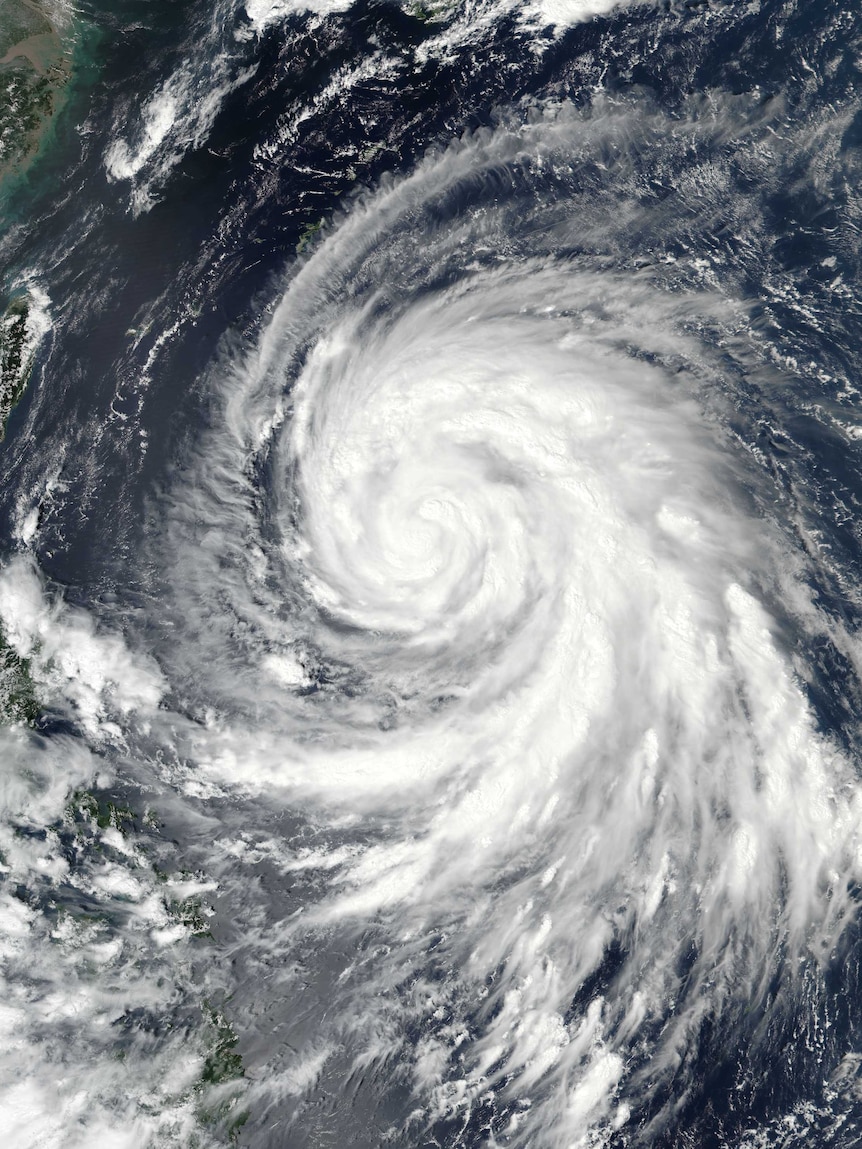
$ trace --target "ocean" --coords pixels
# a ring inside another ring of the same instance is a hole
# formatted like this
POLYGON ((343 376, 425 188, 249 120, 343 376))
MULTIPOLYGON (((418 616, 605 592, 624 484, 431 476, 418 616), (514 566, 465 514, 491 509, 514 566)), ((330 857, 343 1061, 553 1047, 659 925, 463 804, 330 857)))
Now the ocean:
POLYGON ((49 13, 68 49, 71 77, 37 152, 0 187, 3 285, 20 381, 0 449, 0 1127, 9 1146, 446 1147, 781 1149, 862 1144, 860 645, 860 297, 862 12, 849 2, 363 2, 93 0, 49 13))

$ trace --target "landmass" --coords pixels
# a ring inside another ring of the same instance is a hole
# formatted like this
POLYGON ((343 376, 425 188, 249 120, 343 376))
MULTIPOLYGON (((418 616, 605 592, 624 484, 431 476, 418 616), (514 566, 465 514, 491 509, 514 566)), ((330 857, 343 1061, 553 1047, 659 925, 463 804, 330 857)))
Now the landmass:
MULTIPOLYGON (((7 423, 12 410, 22 397, 32 372, 36 351, 50 324, 47 313, 47 296, 35 286, 20 289, 13 296, 0 320, 0 442, 5 436, 7 423)), ((32 725, 39 712, 39 707, 27 660, 20 658, 6 641, 0 628, 0 726, 22 722, 32 725)))
POLYGON ((56 15, 57 9, 51 8, 46 0, 4 0, 0 9, 0 182, 12 172, 21 170, 39 149, 45 132, 60 104, 62 90, 67 82, 71 71, 70 58, 56 15))
POLYGON ((13 295, 0 319, 0 441, 4 439, 10 414, 23 395, 31 374, 38 346, 51 325, 47 313, 47 295, 33 285, 26 288, 21 288, 13 295))
POLYGON ((36 696, 27 661, 20 658, 5 641, 0 631, 0 727, 21 723, 32 725, 38 716, 40 709, 36 696))

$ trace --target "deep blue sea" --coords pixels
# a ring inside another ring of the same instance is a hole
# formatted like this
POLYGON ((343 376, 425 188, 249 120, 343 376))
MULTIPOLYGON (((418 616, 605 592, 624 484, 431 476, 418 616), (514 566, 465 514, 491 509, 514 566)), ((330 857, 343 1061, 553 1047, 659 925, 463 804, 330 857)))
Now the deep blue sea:
POLYGON ((33 698, 0 728, 0 1138, 9 1149, 212 1147, 404 1149, 814 1149, 862 1145, 862 531, 862 7, 844 2, 523 0, 81 0, 62 17, 77 62, 66 101, 42 152, 4 197, 0 231, 2 293, 29 301, 33 372, 0 446, 0 653, 33 698))

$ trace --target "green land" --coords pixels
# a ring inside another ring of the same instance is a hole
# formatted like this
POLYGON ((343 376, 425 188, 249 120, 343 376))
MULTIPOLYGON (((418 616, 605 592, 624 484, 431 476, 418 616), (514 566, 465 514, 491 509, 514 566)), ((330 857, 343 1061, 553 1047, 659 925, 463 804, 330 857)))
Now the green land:
POLYGON ((43 0, 4 0, 0 6, 0 181, 22 169, 38 152, 45 133, 60 104, 62 93, 70 74, 70 54, 59 27, 53 23, 43 0))
MULTIPOLYGON (((31 322, 31 302, 28 294, 19 294, 13 298, 0 318, 0 442, 4 437, 9 416, 23 394, 32 370, 38 337, 31 322)), ((6 642, 0 629, 0 726, 23 722, 31 725, 39 714, 39 708, 27 661, 20 658, 6 642)))
MULTIPOLYGON (((71 72, 71 50, 48 14, 51 0, 0 0, 0 206, 16 177, 22 174, 39 149, 58 109, 71 72)), ((0 442, 4 438, 10 413, 23 394, 30 376, 38 337, 33 322, 32 301, 28 293, 18 288, 0 312, 0 442)), ((7 221, 0 218, 0 233, 7 221)))
POLYGON ((32 370, 34 353, 33 338, 30 322, 30 303, 26 294, 14 297, 0 319, 0 442, 5 437, 6 427, 11 412, 22 396, 32 370))
POLYGON ((6 643, 0 632, 0 726, 21 723, 33 725, 39 713, 39 705, 36 697, 27 662, 21 659, 6 643))
MULTIPOLYGON (((0 0, 0 205, 15 179, 21 176, 40 149, 62 101, 71 71, 71 48, 64 30, 52 15, 51 0, 0 0)), ((39 335, 31 294, 19 287, 0 306, 0 442, 5 437, 9 416, 24 393, 31 374, 39 335)), ((22 722, 33 724, 40 711, 28 664, 11 649, 0 630, 0 726, 22 722)), ((0 231, 6 222, 0 218, 0 231)))

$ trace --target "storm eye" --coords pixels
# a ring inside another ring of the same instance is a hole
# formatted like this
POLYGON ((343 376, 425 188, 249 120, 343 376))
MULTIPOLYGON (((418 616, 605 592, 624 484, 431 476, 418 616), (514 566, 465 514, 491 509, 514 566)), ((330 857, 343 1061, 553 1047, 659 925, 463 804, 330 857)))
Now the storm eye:
POLYGON ((860 875, 858 405, 859 36, 853 5, 642 3, 608 0, 189 0, 182 4, 2 0, 0 22, 0 1031, 1 1146, 359 1146, 537 1149, 842 1149, 860 1141, 858 907, 860 875))

